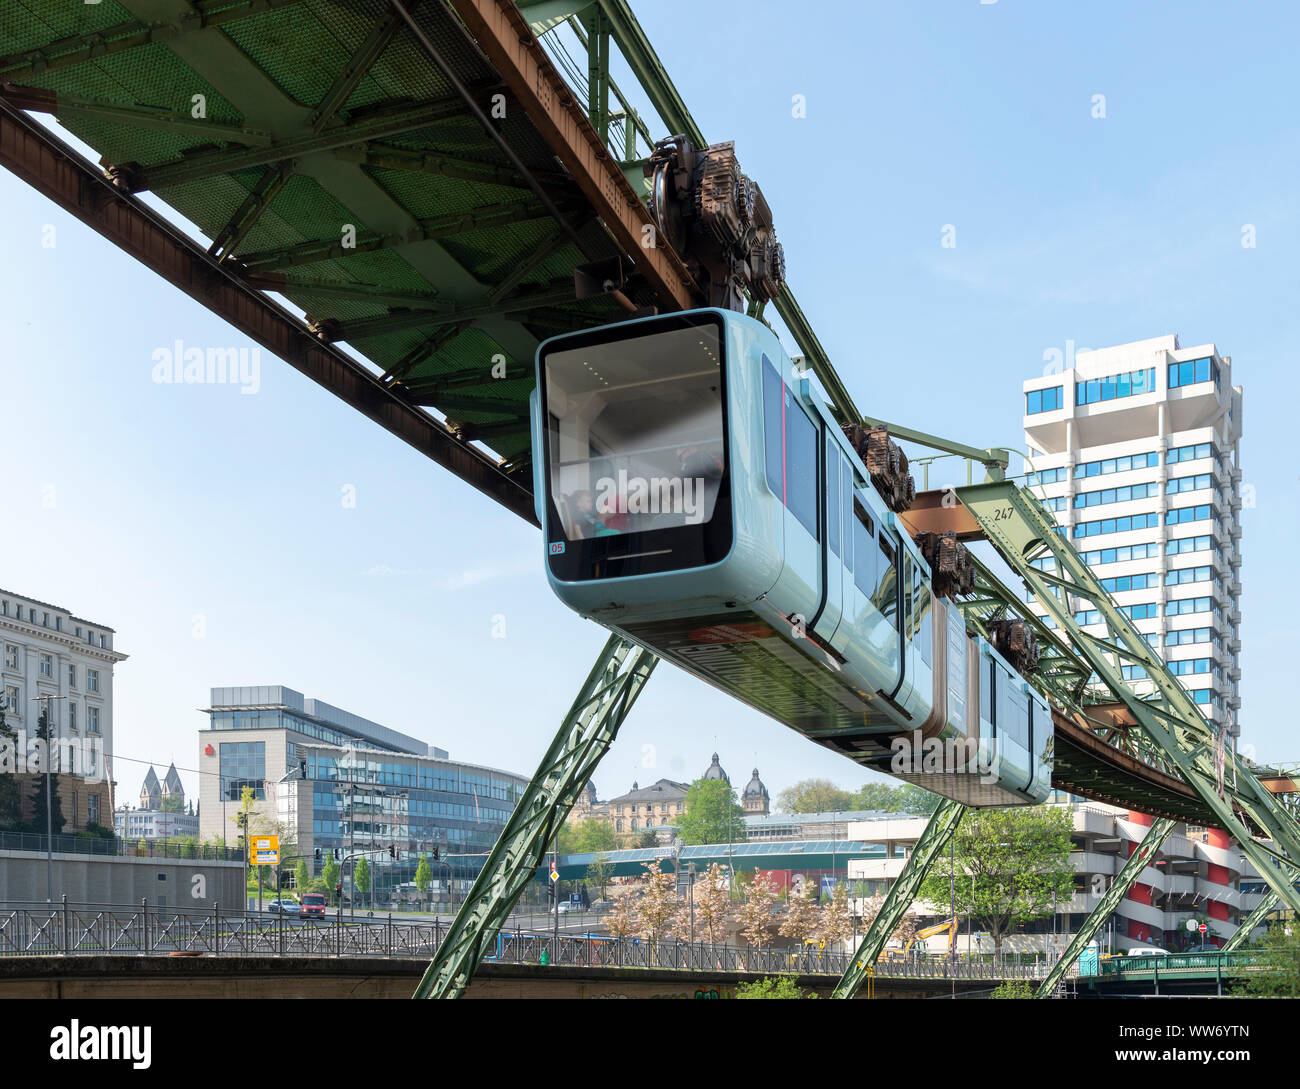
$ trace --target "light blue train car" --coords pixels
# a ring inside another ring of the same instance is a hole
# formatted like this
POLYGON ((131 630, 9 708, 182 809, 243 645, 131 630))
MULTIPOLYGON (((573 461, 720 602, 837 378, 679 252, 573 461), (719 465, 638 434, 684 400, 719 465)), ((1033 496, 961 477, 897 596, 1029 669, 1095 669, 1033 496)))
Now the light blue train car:
POLYGON ((534 489, 551 587, 567 605, 813 739, 857 761, 975 806, 1042 802, 1050 788, 1051 710, 990 646, 968 634, 960 612, 932 596, 929 566, 869 480, 861 461, 808 379, 797 372, 773 333, 759 321, 725 310, 698 310, 630 321, 549 339, 537 349, 538 379, 532 402, 534 489))

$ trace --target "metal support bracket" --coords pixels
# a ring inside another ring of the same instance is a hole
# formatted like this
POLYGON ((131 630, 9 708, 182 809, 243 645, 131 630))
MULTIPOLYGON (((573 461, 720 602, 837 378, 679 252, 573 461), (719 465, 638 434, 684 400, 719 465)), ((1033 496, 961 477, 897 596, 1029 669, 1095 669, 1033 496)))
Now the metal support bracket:
POLYGON ((656 655, 617 636, 609 638, 556 736, 502 832, 416 990, 415 998, 456 998, 462 995, 485 952, 542 862, 545 852, 611 743, 658 660, 656 655))
POLYGON ((1236 931, 1220 949, 1224 952, 1231 952, 1241 947, 1250 937, 1255 928, 1262 924, 1270 913, 1277 908, 1279 901, 1278 894, 1270 889, 1266 892, 1257 906, 1239 925, 1236 931))
POLYGON ((934 861, 948 844, 966 810, 962 803, 945 799, 934 812, 897 879, 891 887, 879 912, 862 939, 855 954, 831 996, 837 999, 853 998, 861 986, 874 972, 875 965, 888 939, 913 901, 934 861))
POLYGON ((1294 910, 1300 910, 1300 891, 1268 862, 1273 854, 1259 843, 1246 819, 1265 832, 1292 863, 1300 862, 1300 824, 1255 777, 1251 768, 1230 750, 1224 756, 1233 786, 1218 783, 1211 750, 1217 734, 1182 685, 1072 547, 1041 503, 1030 492, 1007 481, 957 488, 958 498, 977 520, 988 539, 1016 571, 1074 649, 1133 716, 1140 729, 1212 813, 1219 826, 1235 839, 1270 887, 1294 910), (1076 620, 1068 601, 1071 592, 1089 599, 1108 629, 1108 641, 1089 635, 1076 620), (1139 662, 1159 692, 1156 700, 1142 698, 1122 675, 1123 662, 1139 662), (1045 576, 1032 561, 1050 555, 1055 559, 1057 576, 1045 576))
POLYGON ((1070 942, 1065 951, 1035 992, 1035 998, 1051 997, 1064 974, 1079 956, 1105 921, 1118 906, 1143 870, 1152 860, 1174 828, 1176 821, 1163 817, 1153 823, 1144 837, 1070 942))

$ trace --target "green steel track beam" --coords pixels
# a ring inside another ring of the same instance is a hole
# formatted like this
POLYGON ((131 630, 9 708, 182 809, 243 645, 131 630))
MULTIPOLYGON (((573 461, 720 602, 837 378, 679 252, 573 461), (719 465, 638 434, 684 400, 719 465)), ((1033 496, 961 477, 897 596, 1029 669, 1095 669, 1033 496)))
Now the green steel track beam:
POLYGON ((0 83, 17 83, 68 67, 103 58, 155 42, 174 43, 183 37, 268 11, 284 9, 302 4, 307 0, 246 0, 232 5, 228 0, 193 0, 193 15, 176 23, 127 21, 94 32, 70 35, 38 47, 0 57, 0 83))
POLYGON ((1234 951, 1248 941, 1253 931, 1264 922, 1269 914, 1277 908, 1279 901, 1278 895, 1270 889, 1265 894, 1257 906, 1239 925, 1234 933, 1220 949, 1224 952, 1234 951))
POLYGON ((610 636, 551 745, 502 832, 413 996, 417 998, 454 998, 462 995, 489 945, 509 915, 525 886, 532 880, 556 834, 614 738, 658 660, 649 652, 617 636, 610 636))
POLYGON ((416 242, 448 238, 479 230, 521 222, 548 218, 548 213, 534 200, 529 199, 480 206, 466 212, 456 212, 420 219, 416 230, 399 234, 358 234, 354 245, 345 246, 339 237, 307 241, 278 249, 239 255, 240 263, 252 271, 279 270, 345 258, 360 253, 391 249, 416 242))
POLYGON ((874 972, 874 967, 886 943, 916 896, 932 864, 948 844, 966 810, 964 804, 945 799, 934 812, 899 875, 887 894, 879 912, 864 935, 852 960, 836 987, 832 997, 838 999, 853 998, 867 977, 874 972))
MULTIPOLYGON (((458 96, 412 107, 409 103, 395 104, 391 110, 369 109, 365 116, 315 133, 301 134, 263 146, 201 153, 173 162, 144 168, 129 179, 132 191, 155 190, 241 171, 319 152, 391 137, 442 123, 467 121, 463 103, 458 96)), ((474 88, 485 98, 501 87, 497 81, 474 88)))
POLYGON ((528 522, 536 525, 532 494, 525 484, 505 473, 497 460, 455 439, 440 423, 387 387, 364 366, 320 340, 299 319, 273 301, 253 291, 226 266, 215 263, 197 243, 143 203, 113 186, 97 168, 34 120, 0 100, 0 167, 8 170, 169 283, 208 308, 240 332, 311 379, 361 413, 528 522))
MULTIPOLYGON (((573 284, 570 278, 492 303, 442 311, 446 303, 439 302, 437 309, 430 302, 425 309, 393 313, 379 318, 366 318, 335 322, 324 334, 331 340, 353 341, 373 336, 382 336, 397 330, 459 324, 497 315, 522 313, 534 308, 574 302, 573 284)), ((355 293, 359 298, 364 293, 359 289, 355 293)), ((301 285, 304 291, 311 290, 305 285, 301 285)))
POLYGON ((1153 861, 1156 854, 1174 829, 1176 822, 1166 817, 1154 821, 1144 837, 1069 943, 1065 951, 1039 986, 1034 998, 1047 998, 1053 995, 1062 977, 1124 898, 1144 868, 1153 861))
POLYGON ((1098 677, 1127 708, 1152 744, 1210 809, 1219 825, 1235 839, 1269 885, 1292 908, 1300 911, 1300 892, 1269 863, 1272 853, 1258 842, 1247 820, 1263 831, 1293 865, 1300 861, 1300 829, 1294 816, 1257 780, 1249 766, 1227 747, 1223 756, 1228 774, 1221 789, 1215 771, 1214 748, 1218 737, 1186 690, 1070 545, 1049 513, 1030 492, 1007 481, 960 487, 956 493, 994 545, 1098 677), (1083 597, 1097 609, 1111 637, 1108 642, 1087 634, 1076 621, 1069 596, 1083 597), (1122 674, 1122 660, 1140 663, 1159 691, 1158 699, 1142 699, 1122 674), (1051 553, 1059 575, 1052 577, 1032 566, 1032 559, 1051 553))

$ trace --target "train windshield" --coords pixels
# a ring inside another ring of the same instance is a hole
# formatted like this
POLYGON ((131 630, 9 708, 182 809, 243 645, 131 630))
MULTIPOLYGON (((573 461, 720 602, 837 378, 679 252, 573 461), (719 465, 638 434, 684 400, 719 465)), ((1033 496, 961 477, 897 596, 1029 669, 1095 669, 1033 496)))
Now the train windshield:
POLYGON ((654 327, 639 335, 635 326, 616 339, 574 348, 557 347, 546 354, 544 364, 550 498, 569 542, 707 525, 713 518, 727 470, 723 415, 722 342, 719 324, 709 322, 654 327))

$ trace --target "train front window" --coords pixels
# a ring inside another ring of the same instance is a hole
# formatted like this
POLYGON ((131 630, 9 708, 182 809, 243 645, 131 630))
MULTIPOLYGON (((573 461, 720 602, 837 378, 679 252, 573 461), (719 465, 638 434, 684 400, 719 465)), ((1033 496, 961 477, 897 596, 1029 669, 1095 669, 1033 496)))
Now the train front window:
POLYGON ((708 322, 658 329, 639 335, 630 330, 620 338, 573 348, 558 346, 543 358, 547 420, 549 495, 566 541, 614 537, 705 525, 713 519, 727 470, 723 414, 722 343, 719 325, 708 322))

